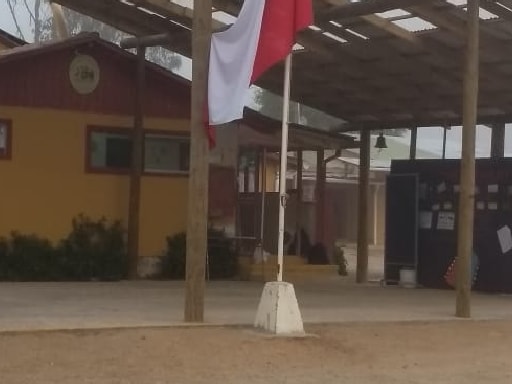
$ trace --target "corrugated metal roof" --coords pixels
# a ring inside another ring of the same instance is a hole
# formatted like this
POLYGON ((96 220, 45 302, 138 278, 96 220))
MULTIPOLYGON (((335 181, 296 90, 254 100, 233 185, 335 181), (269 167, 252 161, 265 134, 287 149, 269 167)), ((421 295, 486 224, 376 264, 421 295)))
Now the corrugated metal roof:
POLYGON ((3 44, 9 48, 13 48, 19 46, 21 46, 27 44, 25 41, 11 34, 10 34, 4 30, 0 29, 0 40, 3 44))

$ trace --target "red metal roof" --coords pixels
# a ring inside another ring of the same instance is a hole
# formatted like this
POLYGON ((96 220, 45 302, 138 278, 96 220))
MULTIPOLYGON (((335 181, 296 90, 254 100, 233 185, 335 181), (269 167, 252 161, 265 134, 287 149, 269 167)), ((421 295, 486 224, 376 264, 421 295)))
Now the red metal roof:
POLYGON ((10 34, 4 30, 0 29, 0 42, 2 43, 9 48, 12 48, 20 46, 27 44, 25 41, 15 36, 10 34))

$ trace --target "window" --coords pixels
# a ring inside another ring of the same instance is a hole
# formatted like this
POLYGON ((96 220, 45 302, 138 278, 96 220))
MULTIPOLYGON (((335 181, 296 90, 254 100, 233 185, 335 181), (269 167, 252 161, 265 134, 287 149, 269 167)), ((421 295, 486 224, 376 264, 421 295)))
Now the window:
POLYGON ((145 134, 144 163, 144 168, 145 172, 165 173, 168 172, 188 172, 189 168, 189 139, 182 137, 174 137, 169 135, 159 134, 145 134))
POLYGON ((129 170, 131 163, 131 139, 128 132, 107 132, 93 131, 90 135, 90 164, 89 162, 91 168, 100 170, 125 171, 129 170))
MULTIPOLYGON (((89 149, 87 165, 89 169, 93 171, 117 173, 124 173, 129 171, 131 165, 132 149, 132 142, 129 129, 115 129, 91 128, 88 136, 89 144, 89 149)), ((189 141, 188 137, 175 135, 167 133, 157 133, 149 132, 144 135, 145 138, 143 159, 144 163, 144 172, 152 174, 166 174, 187 173, 189 168, 189 141)))
POLYGON ((10 159, 11 155, 11 121, 9 120, 0 119, 0 159, 10 159))

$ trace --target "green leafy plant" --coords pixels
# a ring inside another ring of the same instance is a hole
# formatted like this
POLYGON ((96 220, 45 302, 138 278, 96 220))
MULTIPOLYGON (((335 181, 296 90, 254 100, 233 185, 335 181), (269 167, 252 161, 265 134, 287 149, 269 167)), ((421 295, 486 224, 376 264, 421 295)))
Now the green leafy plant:
POLYGON ((108 223, 106 219, 94 220, 81 215, 72 221, 72 232, 55 247, 49 240, 33 235, 28 235, 14 232, 7 238, 0 238, 0 280, 9 281, 73 281, 97 279, 102 280, 116 280, 122 278, 125 274, 126 255, 125 246, 125 231, 119 222, 108 223))
MULTIPOLYGON (((223 231, 212 229, 208 229, 208 277, 211 279, 226 279, 233 278, 237 272, 237 259, 235 250, 232 248, 231 243, 223 231)), ((172 279, 182 279, 185 277, 186 265, 186 233, 180 233, 167 238, 167 251, 162 261, 162 277, 172 279)))
POLYGON ((97 220, 93 220, 83 215, 80 215, 72 221, 72 230, 68 236, 59 244, 58 250, 63 260, 65 275, 74 280, 89 280, 93 279, 106 280, 118 280, 125 276, 126 266, 126 259, 125 232, 123 227, 119 221, 109 222, 104 218, 97 220))
POLYGON ((58 261, 58 257, 51 243, 47 240, 34 235, 26 235, 15 232, 13 232, 9 238, 0 240, 0 279, 12 281, 40 281, 57 280, 61 273, 58 261))
POLYGON ((338 274, 342 276, 347 276, 348 274, 348 263, 345 256, 343 246, 343 244, 337 243, 336 242, 334 247, 333 254, 334 260, 336 264, 337 266, 338 264, 338 274))

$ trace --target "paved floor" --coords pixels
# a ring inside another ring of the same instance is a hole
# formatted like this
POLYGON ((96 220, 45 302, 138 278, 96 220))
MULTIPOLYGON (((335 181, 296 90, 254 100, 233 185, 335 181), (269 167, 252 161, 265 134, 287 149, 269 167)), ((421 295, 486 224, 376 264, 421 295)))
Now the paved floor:
MULTIPOLYGON (((183 323, 183 282, 165 282, 141 281, 136 282, 102 283, 0 283, 0 331, 152 326, 165 326, 183 323)), ((329 282, 300 284, 296 286, 297 295, 305 323, 372 321, 450 320, 454 311, 454 292, 422 289, 409 289, 394 287, 382 287, 377 284, 356 287, 349 279, 334 278, 329 282)), ((207 287, 206 308, 206 322, 214 324, 240 324, 247 325, 252 324, 262 288, 262 283, 232 282, 210 282, 207 287)), ((512 319, 512 296, 473 294, 473 319, 512 319)))

